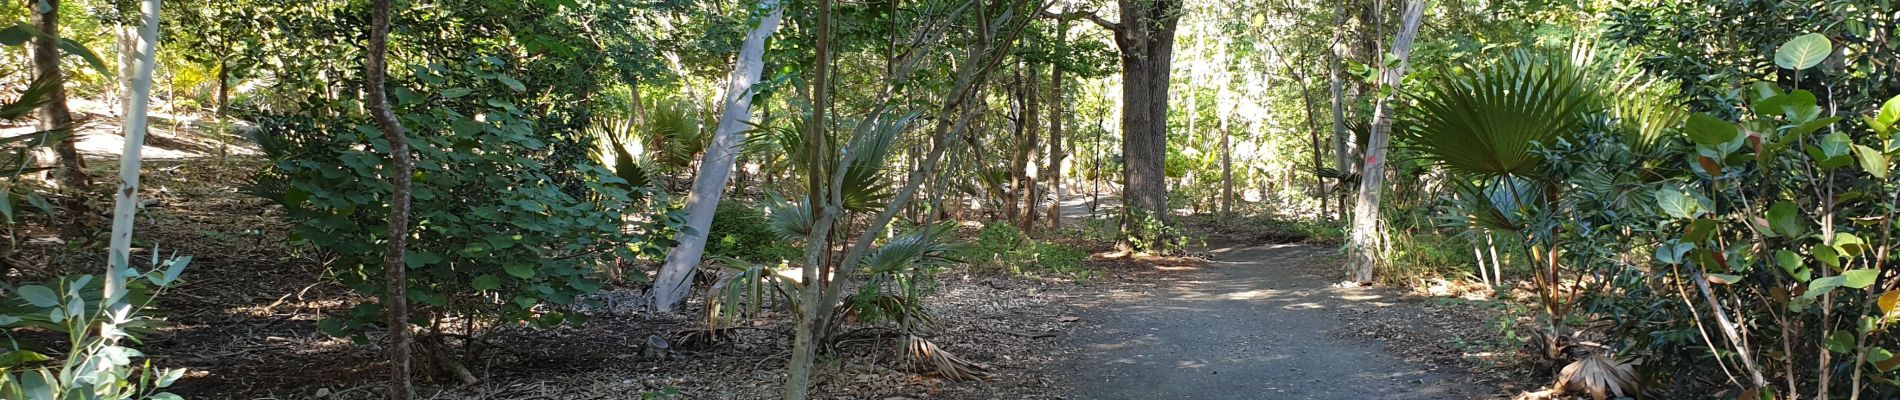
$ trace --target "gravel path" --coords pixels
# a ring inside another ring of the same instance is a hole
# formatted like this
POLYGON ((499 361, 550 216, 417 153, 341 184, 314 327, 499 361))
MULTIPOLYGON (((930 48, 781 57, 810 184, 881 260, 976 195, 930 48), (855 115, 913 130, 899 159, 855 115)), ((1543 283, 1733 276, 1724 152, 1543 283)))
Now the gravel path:
POLYGON ((1263 245, 1213 250, 1214 261, 1194 270, 1162 271, 1071 300, 1083 310, 1071 340, 1078 351, 1059 373, 1075 399, 1456 399, 1484 397, 1480 389, 1460 383, 1459 374, 1412 365, 1380 350, 1380 343, 1341 338, 1331 332, 1345 325, 1338 318, 1341 310, 1389 305, 1393 296, 1374 289, 1345 289, 1329 285, 1338 273, 1329 248, 1295 245, 1263 245))

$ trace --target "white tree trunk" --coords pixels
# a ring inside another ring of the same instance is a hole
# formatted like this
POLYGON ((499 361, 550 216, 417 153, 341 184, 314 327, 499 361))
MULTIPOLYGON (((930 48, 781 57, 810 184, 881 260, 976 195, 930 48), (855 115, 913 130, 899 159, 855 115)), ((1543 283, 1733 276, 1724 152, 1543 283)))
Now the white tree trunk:
POLYGON ((691 276, 703 257, 709 230, 722 194, 730 179, 744 131, 751 116, 752 87, 762 77, 764 42, 777 28, 784 13, 777 0, 765 0, 760 6, 771 10, 748 35, 743 43, 725 92, 725 107, 712 143, 703 155, 693 187, 686 204, 687 225, 692 232, 678 235, 678 245, 669 252, 656 278, 650 301, 655 308, 662 311, 673 311, 685 298, 690 291, 691 276))
POLYGON ((115 192, 115 204, 111 229, 107 271, 103 289, 107 308, 107 317, 101 328, 101 337, 115 341, 123 334, 114 326, 129 317, 129 305, 125 301, 127 278, 126 269, 130 267, 130 252, 135 216, 137 211, 140 173, 142 162, 142 148, 148 125, 147 115, 157 43, 160 6, 160 0, 142 0, 141 5, 141 21, 132 77, 126 84, 126 108, 123 120, 125 144, 121 158, 118 188, 115 192))
POLYGON ((1382 72, 1381 84, 1391 90, 1382 90, 1376 104, 1373 123, 1369 134, 1360 186, 1354 216, 1350 247, 1350 280, 1360 283, 1372 282, 1374 266, 1385 263, 1383 251, 1384 245, 1383 223, 1380 205, 1386 170, 1386 149, 1389 143, 1389 133, 1392 123, 1391 93, 1397 93, 1407 68, 1412 45, 1418 29, 1424 8, 1424 0, 1408 0, 1405 11, 1402 28, 1394 42, 1392 54, 1397 58, 1397 65, 1382 72))

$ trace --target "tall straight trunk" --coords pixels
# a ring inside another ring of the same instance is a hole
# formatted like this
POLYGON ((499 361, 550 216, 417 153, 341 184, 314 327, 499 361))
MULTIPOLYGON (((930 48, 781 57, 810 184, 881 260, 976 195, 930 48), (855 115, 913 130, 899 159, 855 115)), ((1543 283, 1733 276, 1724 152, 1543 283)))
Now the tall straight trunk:
POLYGON ((129 317, 130 305, 125 301, 127 278, 123 273, 130 265, 130 251, 137 207, 142 161, 142 149, 148 126, 147 110, 151 90, 161 5, 159 0, 142 0, 140 8, 139 40, 134 58, 137 64, 133 78, 124 82, 127 99, 124 122, 125 141, 120 163, 120 171, 109 241, 108 265, 103 291, 108 316, 101 328, 101 337, 114 342, 124 334, 112 323, 129 317))
POLYGON ((830 307, 819 305, 825 272, 823 268, 830 261, 831 231, 840 209, 832 207, 825 190, 829 182, 826 165, 828 143, 825 119, 829 101, 829 77, 831 64, 832 0, 818 0, 818 5, 814 69, 811 88, 812 106, 805 133, 808 142, 807 167, 807 201, 811 210, 812 223, 806 239, 805 262, 801 269, 801 283, 800 300, 795 312, 795 326, 793 350, 788 360, 786 381, 783 389, 783 400, 805 400, 808 396, 813 365, 816 358, 817 330, 824 325, 817 318, 830 307))
POLYGON ((1220 117, 1221 145, 1222 191, 1220 202, 1220 212, 1222 216, 1232 216, 1233 190, 1233 177, 1231 151, 1231 135, 1228 124, 1230 118, 1224 115, 1220 117))
MULTIPOLYGON (((36 81, 56 82, 48 95, 49 101, 38 110, 39 130, 50 130, 73 125, 74 121, 67 102, 67 94, 64 88, 65 76, 60 64, 61 52, 59 48, 59 17, 61 0, 25 0, 26 9, 40 11, 33 14, 35 25, 46 36, 34 36, 31 41, 31 55, 36 81)), ((90 186, 90 180, 85 171, 84 162, 76 148, 77 136, 62 140, 54 146, 59 172, 59 182, 64 186, 75 191, 74 199, 81 199, 90 186)), ((85 203, 75 200, 62 205, 83 207, 85 203)), ((68 209, 75 215, 90 214, 84 209, 68 209)), ((84 221, 80 217, 73 221, 84 221)))
POLYGON ((748 35, 743 43, 725 92, 725 105, 711 146, 703 153, 691 191, 686 201, 686 224, 692 234, 684 232, 677 235, 677 245, 668 254, 655 280, 650 300, 656 309, 671 312, 679 306, 690 292, 691 277, 703 257, 713 219, 724 190, 729 182, 751 112, 753 97, 752 87, 762 75, 764 43, 779 25, 784 11, 777 0, 766 0, 759 6, 771 10, 748 35))
POLYGON ((216 115, 221 117, 226 114, 229 103, 229 83, 228 62, 220 58, 218 68, 216 94, 216 115))
MULTIPOLYGON (((1331 102, 1332 141, 1334 154, 1335 169, 1342 177, 1354 168, 1348 145, 1350 139, 1345 124, 1345 97, 1342 79, 1342 52, 1346 52, 1341 31, 1336 30, 1333 36, 1333 42, 1328 61, 1329 87, 1331 102)), ((1343 30, 1345 25, 1345 14, 1342 2, 1334 2, 1334 23, 1343 30)), ((1336 191, 1337 209, 1340 214, 1346 213, 1346 198, 1342 190, 1336 187, 1328 192, 1336 191)), ((1341 178, 1340 183, 1345 183, 1341 178)))
POLYGON ((1021 199, 1023 195, 1022 182, 1025 175, 1023 165, 1027 156, 1022 145, 1027 140, 1025 136, 1028 118, 1025 111, 1028 103, 1024 82, 1022 64, 1020 62, 1015 66, 1012 84, 1011 120, 1010 133, 1015 147, 1008 152, 1007 171, 1009 179, 1004 186, 996 191, 1001 194, 1005 214, 1004 218, 1008 223, 1015 224, 1022 219, 1021 199))
POLYGON ((1133 231, 1136 215, 1151 217, 1164 222, 1168 216, 1165 170, 1168 130, 1168 94, 1174 42, 1182 7, 1182 0, 1117 0, 1121 22, 1107 26, 1114 32, 1123 74, 1123 110, 1122 117, 1124 168, 1124 231, 1133 231))
POLYGON ((407 138, 408 132, 395 115, 387 97, 387 45, 390 28, 390 0, 373 0, 370 32, 364 65, 365 71, 364 89, 366 93, 368 110, 389 143, 390 179, 393 187, 389 201, 387 247, 384 263, 385 275, 383 301, 387 314, 388 338, 386 348, 390 361, 388 397, 392 399, 414 399, 412 347, 414 335, 409 324, 409 310, 406 292, 406 243, 410 233, 409 218, 411 199, 411 182, 414 169, 407 138))
MULTIPOLYGON (((1033 231, 1036 218, 1039 213, 1040 198, 1035 177, 1028 175, 1032 167, 1037 166, 1041 126, 1040 120, 1040 68, 1035 64, 1026 62, 1027 78, 1024 88, 1024 101, 1023 124, 1026 128, 1026 142, 1022 143, 1021 153, 1024 157, 1019 169, 1022 173, 1020 182, 1022 209, 1019 226, 1023 232, 1033 231)), ((1039 168, 1036 173, 1042 173, 1039 168)))
MULTIPOLYGON (((1385 263, 1383 251, 1385 238, 1380 204, 1386 171, 1386 152, 1392 120, 1391 94, 1380 95, 1376 103, 1373 123, 1370 130, 1354 218, 1350 249, 1350 277, 1354 282, 1367 283, 1372 282, 1374 266, 1385 263)), ((1381 84, 1391 89, 1380 93, 1396 93, 1407 68, 1410 54, 1424 8, 1424 0, 1408 0, 1401 29, 1394 40, 1392 52, 1398 61, 1397 65, 1382 72, 1381 84)))
MULTIPOLYGON (((1049 192, 1053 198, 1048 209, 1049 225, 1052 231, 1059 231, 1061 227, 1062 179, 1062 164, 1067 155, 1063 150, 1063 140, 1066 99, 1063 89, 1064 82, 1063 65, 1059 63, 1051 63, 1049 109, 1050 129, 1048 154, 1046 158, 1047 167, 1043 173, 1047 174, 1049 192)), ((1069 19, 1058 20, 1056 44, 1058 48, 1066 45, 1069 19)))

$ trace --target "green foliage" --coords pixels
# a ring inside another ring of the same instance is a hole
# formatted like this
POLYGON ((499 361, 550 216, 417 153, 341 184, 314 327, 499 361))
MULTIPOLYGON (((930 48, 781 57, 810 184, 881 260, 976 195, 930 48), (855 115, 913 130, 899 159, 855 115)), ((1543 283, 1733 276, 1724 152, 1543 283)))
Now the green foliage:
POLYGON ((1023 275, 1053 275, 1085 277, 1091 273, 1084 265, 1090 256, 1086 250, 1062 243, 1034 240, 1010 223, 991 223, 980 229, 972 243, 959 251, 957 258, 971 265, 972 270, 1023 275))
POLYGON ((1568 61, 1555 60, 1519 51, 1506 60, 1474 68, 1470 72, 1453 74, 1433 82, 1416 96, 1417 106, 1406 108, 1407 129, 1402 132, 1402 137, 1429 158, 1455 173, 1479 179, 1532 174, 1542 161, 1532 150, 1537 146, 1577 132, 1587 117, 1602 108, 1586 76, 1568 61))
POLYGON ((798 260, 801 252, 773 230, 761 208, 736 200, 726 198, 718 207, 713 221, 708 230, 707 254, 714 257, 726 257, 755 262, 775 265, 781 261, 798 260))
POLYGON ((10 345, 0 357, 0 398, 11 400, 128 400, 132 399, 177 400, 179 396, 163 391, 183 376, 186 370, 153 367, 151 361, 135 362, 145 355, 136 349, 124 346, 121 341, 139 342, 138 337, 151 332, 164 323, 146 312, 158 292, 175 284, 192 257, 184 256, 160 262, 157 257, 145 272, 127 266, 126 296, 118 301, 127 307, 123 313, 112 313, 104 298, 104 280, 89 275, 61 278, 47 284, 20 286, 0 300, 0 329, 5 329, 10 345), (17 336, 31 332, 52 332, 65 334, 65 342, 53 344, 21 339, 17 336), (112 324, 109 338, 104 327, 112 324))
MULTIPOLYGON (((505 94, 514 92, 497 58, 483 57, 456 66, 436 64, 414 70, 414 86, 392 89, 398 115, 412 130, 411 144, 417 157, 413 188, 415 230, 406 261, 410 271, 407 293, 422 315, 460 314, 466 317, 505 322, 525 321, 540 325, 559 325, 569 317, 556 309, 600 288, 595 272, 614 261, 654 253, 670 246, 670 235, 660 233, 681 220, 675 213, 663 214, 627 229, 627 216, 647 212, 642 204, 666 204, 665 200, 633 201, 661 194, 629 183, 595 164, 549 165, 560 158, 548 142, 535 135, 535 124, 505 94), (560 175, 579 176, 579 185, 561 185, 560 175)), ((387 147, 381 133, 360 116, 335 120, 287 116, 266 121, 258 138, 273 164, 259 179, 259 191, 280 202, 296 224, 295 237, 337 254, 331 276, 365 296, 382 294, 383 241, 390 187, 382 155, 387 147)), ((323 327, 331 334, 353 334, 382 319, 380 304, 366 303, 352 312, 349 319, 326 321, 323 327)))

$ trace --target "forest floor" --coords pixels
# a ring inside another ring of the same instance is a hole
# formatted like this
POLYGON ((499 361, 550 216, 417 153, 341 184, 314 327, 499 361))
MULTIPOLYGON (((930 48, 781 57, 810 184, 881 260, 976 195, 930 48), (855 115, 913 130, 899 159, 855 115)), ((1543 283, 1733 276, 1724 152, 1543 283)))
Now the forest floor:
MULTIPOLYGON (((1084 275, 1015 276, 953 268, 939 276, 942 285, 926 305, 944 324, 924 335, 943 349, 988 367, 994 378, 974 383, 946 380, 900 361, 876 328, 851 330, 819 367, 813 399, 1144 399, 1503 398, 1528 379, 1512 374, 1510 342, 1492 325, 1509 314, 1502 302, 1421 296, 1394 289, 1329 287, 1339 268, 1334 246, 1275 231, 1185 217, 1190 232, 1208 239, 1188 257, 1104 257, 1108 249, 1097 246, 1084 275)), ((148 336, 140 347, 159 365, 191 369, 174 391, 193 399, 377 399, 382 372, 378 334, 367 345, 322 335, 315 322, 343 315, 364 299, 326 279, 328 258, 321 251, 289 244, 289 225, 274 204, 241 192, 247 175, 261 167, 253 151, 180 132, 159 132, 161 155, 147 165, 145 197, 157 201, 140 214, 137 244, 196 257, 180 286, 162 295, 160 307, 173 326, 148 336)), ((674 339, 701 326, 701 317, 592 309, 589 324, 542 330, 506 327, 492 331, 469 367, 481 382, 470 386, 437 380, 424 385, 424 399, 620 399, 676 391, 678 399, 776 399, 790 342, 789 317, 767 314, 716 345, 679 346, 664 359, 641 358, 641 346, 651 335, 674 339)), ((56 266, 35 274, 88 273, 86 268, 103 263, 103 251, 75 251, 91 245, 29 236, 21 254, 56 266)), ((86 147, 98 177, 116 168, 116 132, 100 130, 86 147)), ((637 284, 612 288, 600 296, 611 303, 640 296, 637 284)), ((1086 207, 1071 207, 1065 215, 1085 215, 1086 207)))

